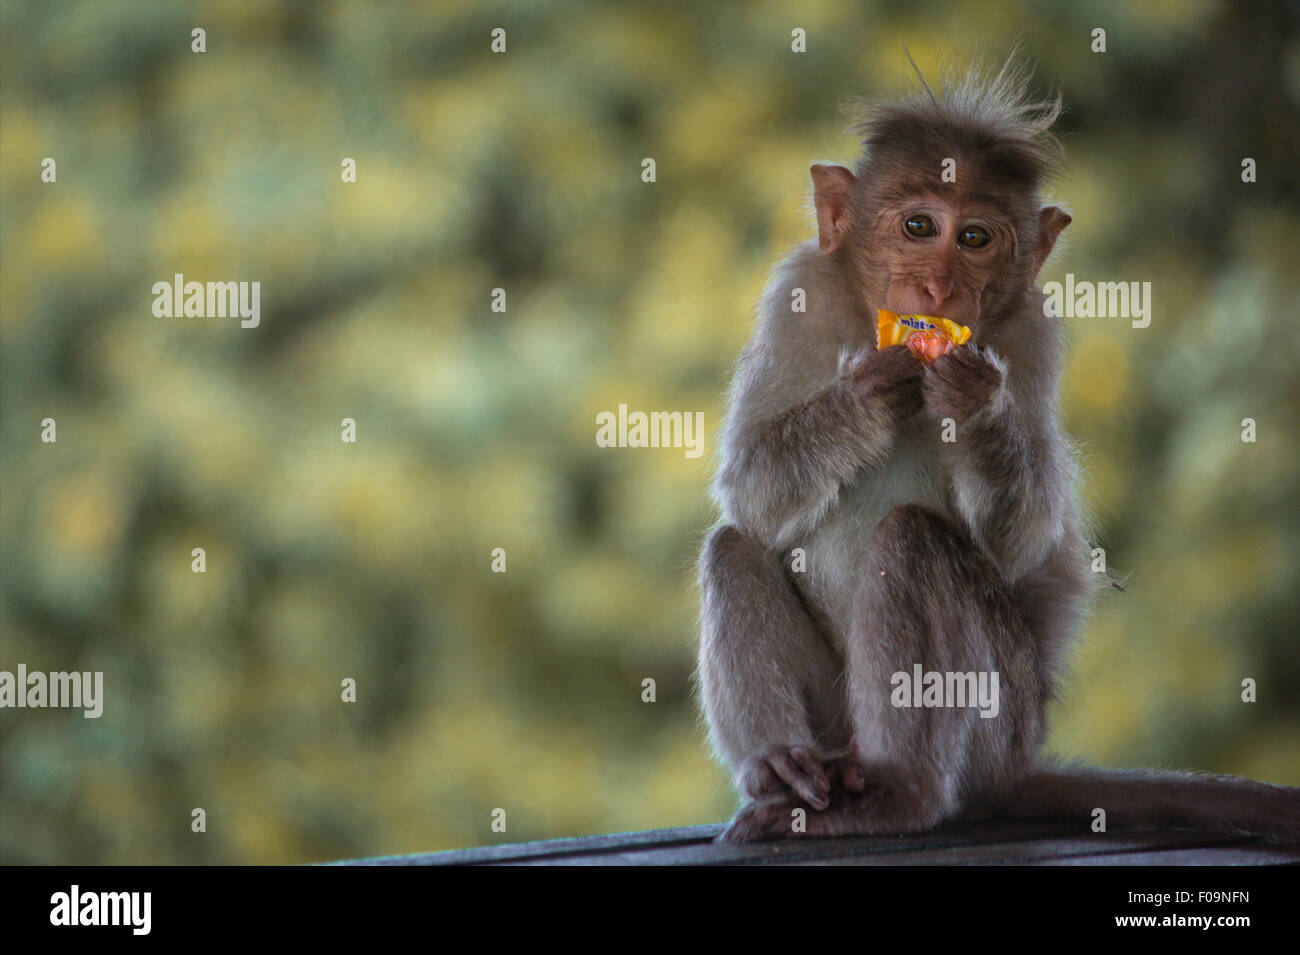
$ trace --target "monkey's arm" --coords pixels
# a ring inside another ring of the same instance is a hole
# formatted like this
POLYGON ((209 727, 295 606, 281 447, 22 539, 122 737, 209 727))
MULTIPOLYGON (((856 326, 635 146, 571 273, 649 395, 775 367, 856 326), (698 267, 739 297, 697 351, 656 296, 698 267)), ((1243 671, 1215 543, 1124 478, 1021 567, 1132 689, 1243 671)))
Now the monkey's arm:
POLYGON ((813 395, 774 413, 763 412, 781 399, 769 382, 780 381, 781 371, 770 366, 760 353, 753 355, 738 376, 723 444, 723 462, 714 485, 726 521, 740 526, 771 547, 779 548, 816 522, 861 467, 882 464, 893 446, 898 422, 921 409, 919 363, 904 349, 888 349, 841 362, 839 377, 813 395))
POLYGON ((1045 394, 1011 387, 1005 364, 987 349, 961 348, 939 359, 926 373, 925 387, 926 403, 937 416, 952 416, 958 423, 956 443, 947 445, 952 479, 952 503, 978 546, 996 562, 1008 581, 1014 583, 1037 570, 1073 536, 1077 520, 1073 490, 1073 462, 1055 414, 1054 402, 1045 394))

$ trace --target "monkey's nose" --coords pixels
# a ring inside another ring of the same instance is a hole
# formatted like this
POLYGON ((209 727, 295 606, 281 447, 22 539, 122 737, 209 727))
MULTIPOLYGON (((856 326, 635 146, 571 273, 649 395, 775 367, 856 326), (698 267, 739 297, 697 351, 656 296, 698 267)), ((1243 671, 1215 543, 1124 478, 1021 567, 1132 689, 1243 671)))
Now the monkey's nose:
POLYGON ((937 272, 930 275, 923 284, 924 290, 931 299, 934 308, 940 308, 952 294, 954 282, 951 273, 945 272, 937 272))

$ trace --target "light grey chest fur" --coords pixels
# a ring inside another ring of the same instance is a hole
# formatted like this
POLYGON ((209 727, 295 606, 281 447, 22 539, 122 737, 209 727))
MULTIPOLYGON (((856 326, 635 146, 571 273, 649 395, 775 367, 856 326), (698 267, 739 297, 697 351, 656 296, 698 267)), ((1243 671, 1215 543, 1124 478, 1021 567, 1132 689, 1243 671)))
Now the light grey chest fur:
POLYGON ((807 599, 842 634, 847 627, 860 574, 818 573, 819 568, 862 567, 871 537, 880 521, 894 508, 909 503, 922 504, 940 513, 948 513, 943 491, 945 477, 938 449, 938 425, 920 414, 901 428, 894 449, 887 462, 879 468, 863 467, 854 482, 845 487, 817 525, 793 546, 805 548, 806 572, 794 574, 796 582, 807 599))

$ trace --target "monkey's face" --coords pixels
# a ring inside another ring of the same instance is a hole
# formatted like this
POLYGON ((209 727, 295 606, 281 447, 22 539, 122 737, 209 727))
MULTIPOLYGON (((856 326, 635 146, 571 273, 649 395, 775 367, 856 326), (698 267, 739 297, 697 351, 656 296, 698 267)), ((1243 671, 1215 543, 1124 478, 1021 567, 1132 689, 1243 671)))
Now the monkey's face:
POLYGON ((938 157, 928 162, 924 149, 908 151, 906 144, 892 147, 900 154, 877 157, 856 176, 844 167, 814 164, 812 168, 819 246, 827 255, 839 255, 849 270, 864 309, 872 321, 876 310, 940 316, 973 328, 1014 314, 1070 216, 1058 207, 1037 208, 1037 179, 1026 172, 1026 161, 992 151, 983 160, 958 163, 974 185, 938 184, 919 170, 942 168, 938 157))
POLYGON ((991 203, 950 200, 931 195, 919 195, 913 200, 888 206, 870 222, 867 244, 871 268, 877 276, 868 286, 882 301, 868 304, 903 314, 939 315, 973 328, 983 314, 1001 305, 1016 270, 1017 235, 1006 214, 991 203))

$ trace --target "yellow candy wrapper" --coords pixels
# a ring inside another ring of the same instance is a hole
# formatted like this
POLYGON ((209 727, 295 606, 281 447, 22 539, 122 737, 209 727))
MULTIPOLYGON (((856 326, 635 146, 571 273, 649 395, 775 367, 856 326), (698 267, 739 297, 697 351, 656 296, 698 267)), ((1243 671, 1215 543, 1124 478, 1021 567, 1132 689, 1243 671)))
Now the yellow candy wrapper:
POLYGON ((941 354, 946 354, 953 346, 965 344, 971 337, 971 330, 967 327, 942 317, 917 315, 899 315, 891 311, 880 309, 877 314, 878 332, 878 349, 896 345, 904 345, 919 357, 932 361, 941 354))

